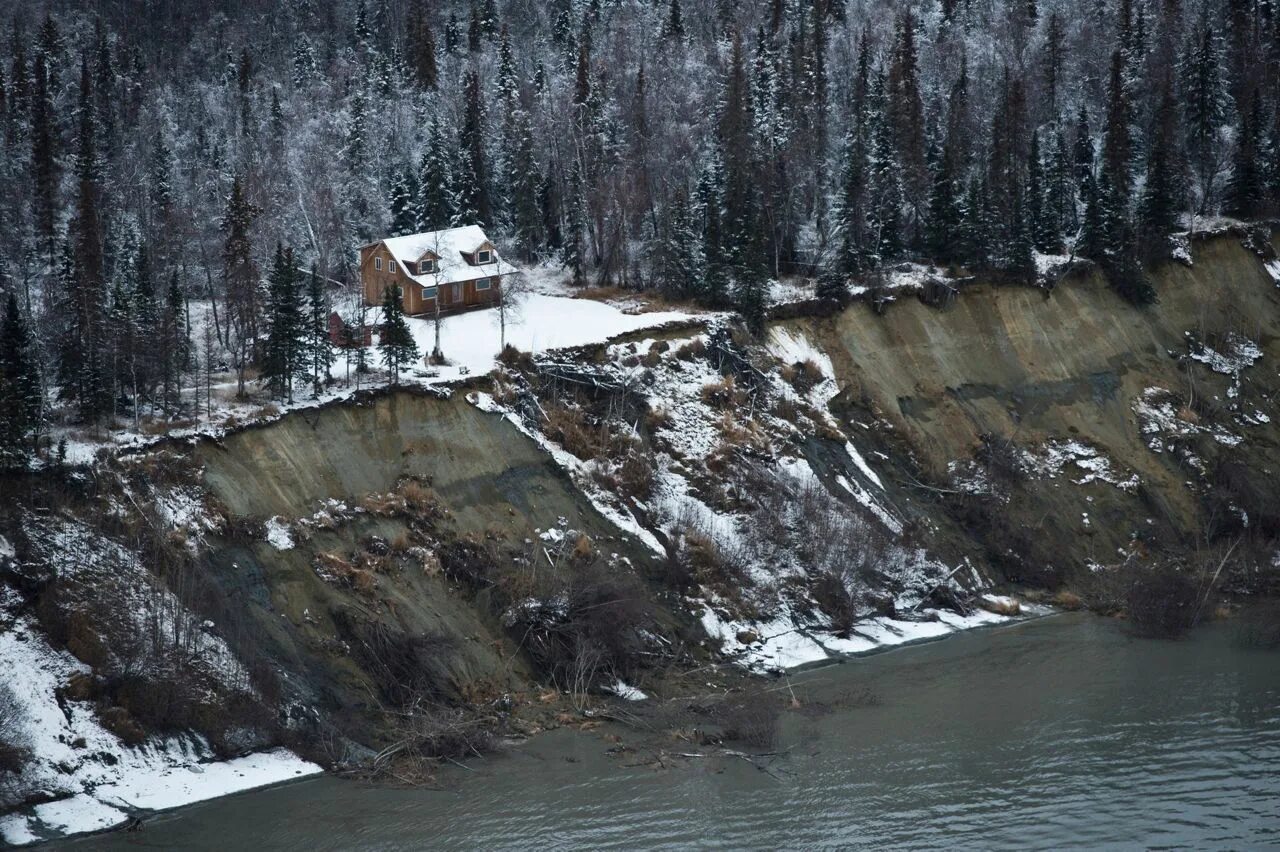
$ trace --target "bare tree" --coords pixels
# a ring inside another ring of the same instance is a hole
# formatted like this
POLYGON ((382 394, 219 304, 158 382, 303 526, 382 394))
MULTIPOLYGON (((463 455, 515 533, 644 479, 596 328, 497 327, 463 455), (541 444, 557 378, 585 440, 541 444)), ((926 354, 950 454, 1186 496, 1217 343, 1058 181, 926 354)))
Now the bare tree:
POLYGON ((530 285, 527 277, 524 273, 517 273, 506 276, 501 282, 499 288, 497 310, 500 329, 500 352, 506 348, 506 331, 508 323, 515 323, 520 321, 524 301, 531 291, 530 285))

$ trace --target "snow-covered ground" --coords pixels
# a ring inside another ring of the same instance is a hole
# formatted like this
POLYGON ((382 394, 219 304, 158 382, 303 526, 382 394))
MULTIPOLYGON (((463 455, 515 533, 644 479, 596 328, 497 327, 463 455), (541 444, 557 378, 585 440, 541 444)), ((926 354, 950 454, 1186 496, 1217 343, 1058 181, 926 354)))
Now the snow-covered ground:
POLYGON ((66 652, 54 650, 26 619, 17 619, 0 633, 0 658, 5 664, 5 682, 20 711, 16 740, 30 751, 33 759, 24 772, 24 783, 31 792, 40 792, 50 800, 0 818, 0 840, 9 845, 22 845, 62 835, 107 829, 126 821, 133 814, 171 808, 318 773, 322 769, 284 749, 246 755, 229 761, 216 761, 209 745, 197 736, 154 737, 142 745, 130 748, 100 724, 89 703, 59 699, 58 691, 76 675, 88 672, 88 668, 66 652))
MULTIPOLYGON (((532 291, 507 311, 506 342, 522 351, 541 353, 554 349, 602 343, 618 335, 673 323, 696 322, 716 315, 678 311, 631 312, 609 302, 532 291)), ((196 421, 168 430, 167 437, 219 436, 248 422, 272 421, 292 411, 312 408, 352 396, 359 390, 385 386, 389 382, 376 346, 365 353, 371 371, 357 380, 353 370, 349 382, 342 352, 331 373, 338 380, 315 395, 309 386, 295 388, 295 401, 265 400, 257 383, 250 381, 249 390, 258 400, 235 400, 237 385, 233 373, 218 374, 212 390, 212 414, 205 415, 204 387, 200 387, 199 413, 196 421)), ((422 359, 399 376, 402 385, 443 388, 465 377, 486 374, 494 368, 503 340, 500 314, 495 308, 444 317, 440 324, 441 350, 448 364, 437 367, 426 367, 425 358, 435 348, 435 322, 428 318, 407 318, 422 359)), ((54 442, 65 438, 66 460, 72 464, 90 464, 103 448, 134 449, 152 444, 158 438, 126 428, 89 433, 57 427, 51 431, 54 442)), ((555 290, 553 270, 547 270, 544 285, 555 290)), ((377 310, 369 312, 369 323, 377 322, 377 310)), ((185 388, 183 397, 190 400, 193 389, 185 388)), ((201 313, 197 303, 192 313, 201 313)))
POLYGON ((923 609, 913 615, 913 619, 878 617, 859 622, 848 637, 839 637, 819 626, 798 627, 790 617, 781 617, 766 623, 738 622, 725 619, 710 608, 703 609, 702 623, 705 630, 737 664, 754 671, 788 670, 844 657, 855 656, 897 646, 941 638, 961 630, 1012 622, 1021 618, 1049 614, 1050 608, 1022 604, 1022 616, 1006 616, 979 609, 965 615, 943 610, 923 609))
MULTIPOLYGON (((524 352, 537 353, 603 342, 618 335, 693 319, 693 315, 675 311, 640 313, 625 313, 614 305, 599 301, 533 293, 525 297, 518 308, 507 312, 506 343, 524 352)), ((430 384, 452 381, 462 376, 487 373, 493 368, 502 346, 501 314, 496 308, 443 318, 440 323, 440 348, 449 366, 412 371, 414 381, 430 384)), ((417 316, 408 320, 420 352, 424 357, 435 349, 435 320, 417 316)))

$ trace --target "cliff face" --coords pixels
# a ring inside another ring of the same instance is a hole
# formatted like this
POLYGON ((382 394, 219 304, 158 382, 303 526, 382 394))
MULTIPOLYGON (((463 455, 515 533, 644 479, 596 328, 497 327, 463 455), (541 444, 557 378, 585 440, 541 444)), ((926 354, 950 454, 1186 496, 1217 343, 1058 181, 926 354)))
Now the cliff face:
MULTIPOLYGON (((1232 237, 1217 237, 1198 244, 1193 267, 1169 263, 1154 272, 1160 304, 1140 310, 1122 301, 1098 274, 1076 275, 1049 292, 977 284, 941 311, 912 300, 889 306, 883 317, 860 305, 829 320, 795 322, 813 333, 831 358, 843 387, 832 408, 855 420, 871 408, 893 428, 884 440, 909 452, 895 456, 937 487, 962 487, 969 461, 976 456, 1032 452, 1014 499, 990 515, 999 535, 1019 541, 1030 554, 995 554, 1017 579, 1055 581, 1092 561, 1107 565, 1136 539, 1187 549, 1209 528, 1257 529, 1274 521, 1269 480, 1280 468, 1276 425, 1277 357, 1280 353, 1280 288, 1262 258, 1232 237), (1132 486, 1117 489, 1102 481, 1107 477, 1132 486), (1098 476, 1105 461, 1110 476, 1098 476), (1057 465, 1061 475, 1043 475, 1057 465)), ((980 523, 966 532, 997 550, 1002 547, 980 523)))
POLYGON ((173 445, 27 483, 0 530, 0 637, 37 636, 26 648, 50 686, 46 709, 63 705, 100 740, 202 734, 200 754, 226 756, 286 742, 326 764, 411 744, 422 753, 472 747, 463 730, 529 731, 553 721, 563 693, 678 694, 678 673, 730 658, 753 669, 794 666, 994 620, 977 596, 1002 586, 1052 591, 1064 586, 1106 606, 1122 567, 1175 563, 1192 572, 1223 559, 1222 585, 1243 590, 1273 586, 1280 521, 1280 372, 1280 290, 1274 269, 1235 236, 1201 241, 1193 265, 1157 269, 1158 306, 1134 309, 1091 273, 1068 278, 1051 291, 973 284, 943 309, 903 296, 880 313, 860 302, 835 315, 778 320, 758 339, 720 317, 700 327, 642 333, 548 359, 521 358, 445 398, 405 389, 293 414, 216 440, 173 445))

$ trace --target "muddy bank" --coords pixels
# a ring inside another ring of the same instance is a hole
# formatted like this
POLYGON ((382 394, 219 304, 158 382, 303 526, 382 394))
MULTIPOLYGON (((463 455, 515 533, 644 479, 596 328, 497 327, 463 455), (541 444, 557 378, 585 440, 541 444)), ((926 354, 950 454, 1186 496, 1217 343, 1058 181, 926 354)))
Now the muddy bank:
POLYGON ((999 558, 1012 578, 1038 584, 1057 582, 1092 562, 1106 564, 1139 539, 1152 547, 1188 548, 1210 526, 1210 536, 1256 530, 1276 494, 1263 480, 1239 471, 1280 472, 1280 445, 1274 421, 1280 382, 1275 365, 1280 353, 1280 288, 1261 258, 1231 235, 1197 242, 1194 265, 1166 264, 1153 273, 1160 301, 1148 309, 1135 308, 1116 295, 1098 273, 1076 274, 1049 291, 975 283, 943 310, 907 297, 880 314, 861 303, 830 319, 790 320, 785 325, 811 335, 832 359, 842 387, 831 407, 848 421, 861 423, 880 437, 880 448, 898 469, 905 500, 926 500, 959 522, 958 534, 984 538, 982 528, 997 528, 983 552, 987 559, 999 558), (945 492, 980 492, 992 483, 974 479, 1017 466, 1022 453, 1048 455, 1056 449, 1058 471, 1015 470, 1014 500, 983 508, 979 499, 945 492))

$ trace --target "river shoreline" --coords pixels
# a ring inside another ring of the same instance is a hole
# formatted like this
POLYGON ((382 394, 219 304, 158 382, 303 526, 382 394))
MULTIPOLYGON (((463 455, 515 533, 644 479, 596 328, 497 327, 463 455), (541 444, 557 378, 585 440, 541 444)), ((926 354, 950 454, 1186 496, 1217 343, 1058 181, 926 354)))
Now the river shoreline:
POLYGON ((977 630, 788 677, 801 706, 784 714, 777 753, 752 763, 731 751, 707 749, 700 758, 678 759, 684 746, 670 744, 664 762, 647 762, 634 735, 614 743, 620 728, 559 728, 498 755, 441 770, 439 789, 401 789, 325 777, 210 802, 156 817, 137 835, 113 834, 67 841, 72 848, 131 849, 150 845, 210 850, 243 843, 260 849, 419 848, 426 837, 438 848, 669 848, 710 845, 737 848, 820 846, 943 848, 1043 848, 1156 845, 1255 848, 1280 840, 1273 816, 1280 804, 1280 782, 1271 770, 1280 758, 1280 672, 1274 652, 1240 649, 1231 624, 1210 624, 1177 643, 1132 638, 1116 621, 1084 613, 1065 613, 992 630, 977 630))

